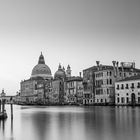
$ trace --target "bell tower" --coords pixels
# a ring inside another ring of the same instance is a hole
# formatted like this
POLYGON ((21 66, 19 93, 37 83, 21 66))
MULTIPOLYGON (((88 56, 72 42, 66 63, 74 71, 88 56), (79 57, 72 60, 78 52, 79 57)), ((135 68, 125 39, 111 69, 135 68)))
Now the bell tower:
POLYGON ((69 64, 67 67, 66 73, 66 77, 71 77, 71 68, 69 64))

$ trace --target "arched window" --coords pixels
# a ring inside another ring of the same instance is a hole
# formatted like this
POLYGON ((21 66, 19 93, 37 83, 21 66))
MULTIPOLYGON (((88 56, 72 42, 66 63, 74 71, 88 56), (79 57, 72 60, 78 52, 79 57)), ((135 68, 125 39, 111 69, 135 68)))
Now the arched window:
POLYGON ((108 78, 107 80, 107 86, 108 84, 108 78))
POLYGON ((112 79, 110 79, 110 85, 112 85, 112 79))
POLYGON ((109 89, 107 87, 107 94, 109 94, 109 89))
POLYGON ((124 89, 124 85, 122 83, 121 88, 122 89, 124 89))
POLYGON ((101 104, 103 101, 103 99, 101 99, 101 104))

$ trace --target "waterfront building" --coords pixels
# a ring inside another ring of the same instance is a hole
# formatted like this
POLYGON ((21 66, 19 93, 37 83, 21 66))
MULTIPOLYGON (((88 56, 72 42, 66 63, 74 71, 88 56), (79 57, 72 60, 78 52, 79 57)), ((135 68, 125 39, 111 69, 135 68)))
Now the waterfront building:
POLYGON ((126 78, 122 80, 115 82, 115 104, 118 105, 140 105, 140 75, 136 75, 138 76, 134 76, 127 78, 126 78))
POLYGON ((37 97, 35 103, 40 104, 49 104, 50 100, 49 99, 51 98, 52 90, 52 81, 50 80, 38 80, 35 88, 37 92, 37 97))
POLYGON ((77 77, 72 76, 74 77, 69 77, 65 82, 66 90, 66 94, 65 98, 66 96, 66 100, 65 102, 69 104, 82 104, 83 102, 83 81, 82 77, 77 76, 77 77))
POLYGON ((135 63, 133 62, 121 62, 121 64, 119 67, 119 62, 113 61, 112 60, 113 66, 109 65, 102 65, 98 63, 97 62, 98 69, 95 73, 95 104, 115 104, 115 82, 123 79, 127 77, 132 77, 130 76, 138 75, 140 74, 140 70, 135 68, 135 63))
MULTIPOLYGON (((99 71, 99 66, 100 64, 99 63, 101 62, 97 61, 96 60, 97 65, 83 70, 83 91, 84 89, 83 94, 83 104, 86 105, 91 105, 95 104, 95 99, 96 101, 95 96, 95 87, 96 85, 95 72, 99 71)), ((104 69, 106 66, 107 65, 104 65, 100 66, 104 69)))
POLYGON ((23 103, 32 103, 36 101, 37 95, 37 91, 35 87, 36 87, 37 83, 37 82, 38 81, 29 79, 27 80, 21 81, 20 86, 20 92, 21 90, 20 99, 21 97, 20 101, 23 103))
POLYGON ((58 69, 55 73, 54 76, 54 80, 52 82, 52 87, 53 91, 52 94, 54 101, 53 102, 57 104, 64 104, 64 91, 65 93, 64 88, 64 82, 66 79, 66 73, 64 67, 62 68, 61 64, 59 64, 58 69))
POLYGON ((94 74, 96 70, 97 72, 97 66, 94 66, 83 70, 83 104, 86 105, 91 105, 94 103, 95 97, 94 99, 95 95, 94 93, 95 87, 95 74, 94 74))
POLYGON ((101 66, 98 67, 98 71, 95 72, 95 103, 99 104, 99 103, 103 104, 104 103, 110 103, 112 98, 113 98, 113 93, 115 93, 114 88, 114 80, 115 82, 114 73, 113 66, 107 66, 107 65, 103 67, 101 66))
POLYGON ((52 95, 51 102, 54 104, 63 104, 64 102, 64 82, 63 81, 59 79, 56 79, 52 81, 52 95))
POLYGON ((45 63, 44 57, 42 53, 41 54, 39 58, 38 63, 33 69, 32 72, 30 79, 29 79, 22 81, 21 80, 20 87, 20 103, 31 104, 38 102, 42 97, 43 101, 44 102, 45 102, 43 98, 46 96, 44 96, 45 94, 45 89, 44 89, 46 81, 49 81, 47 82, 51 83, 52 77, 51 71, 50 69, 45 63))
POLYGON ((65 81, 71 78, 71 68, 69 64, 65 72, 65 68, 60 65, 62 64, 59 64, 58 69, 55 73, 53 78, 51 73, 51 69, 45 63, 44 57, 42 53, 41 54, 39 58, 38 63, 34 68, 33 68, 31 76, 29 79, 20 82, 20 95, 17 95, 16 98, 17 103, 24 104, 64 104, 65 100, 65 92, 66 90, 65 85, 65 81))

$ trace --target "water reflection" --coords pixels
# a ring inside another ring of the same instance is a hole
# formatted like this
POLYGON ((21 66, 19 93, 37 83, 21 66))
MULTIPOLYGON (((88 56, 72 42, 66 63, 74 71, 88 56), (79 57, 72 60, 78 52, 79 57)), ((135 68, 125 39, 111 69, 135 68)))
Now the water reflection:
POLYGON ((5 121, 7 120, 0 120, 0 130, 2 131, 0 131, 4 137, 5 133, 5 121))
POLYGON ((140 108, 136 107, 137 108, 125 107, 120 107, 118 108, 117 108, 115 113, 116 115, 116 120, 115 118, 116 124, 116 136, 121 139, 123 139, 125 136, 125 139, 136 139, 136 140, 140 139, 139 128, 140 130, 140 108))
MULTIPOLYGON (((29 139, 32 137, 36 140, 42 139, 41 140, 49 139, 54 140, 63 140, 67 139, 68 140, 77 139, 77 137, 81 137, 80 133, 79 128, 83 129, 85 127, 80 127, 78 126, 83 125, 81 122, 80 118, 84 118, 81 115, 81 113, 77 113, 71 108, 68 112, 68 110, 65 112, 60 109, 58 112, 59 108, 55 111, 55 109, 50 110, 50 108, 48 108, 48 110, 44 112, 40 111, 33 112, 31 115, 27 115, 27 114, 22 115, 22 121, 24 121, 24 124, 28 124, 26 125, 29 129, 30 126, 30 130, 34 130, 35 135, 34 136, 28 135, 29 139), (34 129, 31 127, 34 126, 34 129), (50 111, 50 112, 48 111, 49 109, 50 111)), ((23 129, 25 129, 24 127, 23 129)))
POLYGON ((13 133, 13 118, 11 118, 11 140, 14 140, 13 133))
POLYGON ((14 106, 14 119, 9 118, 5 121, 0 121, 0 140, 30 140, 125 140, 123 139, 132 140, 140 140, 140 135, 139 131, 140 127, 140 107, 131 108, 133 107, 31 107, 25 106, 27 107, 14 106))

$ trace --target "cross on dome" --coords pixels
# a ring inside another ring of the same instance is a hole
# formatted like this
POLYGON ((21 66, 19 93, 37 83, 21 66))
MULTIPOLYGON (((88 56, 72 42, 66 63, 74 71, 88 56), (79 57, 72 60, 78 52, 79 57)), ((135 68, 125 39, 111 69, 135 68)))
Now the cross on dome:
POLYGON ((44 55, 43 57, 42 51, 38 61, 38 64, 45 64, 44 55))

